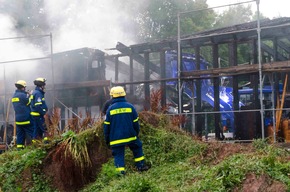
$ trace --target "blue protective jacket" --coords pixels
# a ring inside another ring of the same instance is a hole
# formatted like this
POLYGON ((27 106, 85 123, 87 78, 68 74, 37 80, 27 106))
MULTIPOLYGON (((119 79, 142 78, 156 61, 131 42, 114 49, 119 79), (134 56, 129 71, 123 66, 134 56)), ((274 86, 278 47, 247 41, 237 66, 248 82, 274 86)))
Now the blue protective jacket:
POLYGON ((31 110, 30 107, 30 100, 31 98, 27 92, 23 90, 16 90, 14 94, 12 99, 12 103, 15 113, 15 117, 16 125, 27 125, 31 123, 30 120, 31 120, 30 115, 31 110))
POLYGON ((31 113, 32 116, 38 116, 43 117, 46 113, 48 108, 47 107, 44 96, 45 94, 45 92, 38 87, 36 87, 32 94, 31 107, 32 112, 31 113))
POLYGON ((138 123, 139 118, 137 113, 133 105, 127 102, 124 97, 119 97, 113 99, 112 103, 108 109, 106 115, 106 119, 104 123, 104 133, 105 139, 107 144, 110 144, 110 146, 116 146, 125 145, 131 142, 137 141, 137 137, 140 131, 139 121, 138 123))

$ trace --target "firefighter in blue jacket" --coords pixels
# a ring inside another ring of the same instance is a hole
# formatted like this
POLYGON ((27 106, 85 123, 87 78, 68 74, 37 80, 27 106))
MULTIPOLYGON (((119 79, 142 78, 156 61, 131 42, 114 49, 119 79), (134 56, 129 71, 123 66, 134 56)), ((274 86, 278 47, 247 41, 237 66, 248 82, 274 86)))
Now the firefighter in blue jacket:
POLYGON ((31 108, 32 110, 31 115, 33 116, 35 124, 35 126, 33 134, 33 142, 36 142, 36 140, 44 138, 43 139, 44 143, 46 143, 48 142, 48 138, 47 129, 45 123, 44 115, 46 114, 48 108, 47 107, 44 96, 45 96, 45 91, 46 79, 44 78, 38 78, 34 80, 34 84, 36 85, 35 89, 32 94, 33 97, 31 103, 31 108))
POLYGON ((15 121, 17 134, 15 135, 17 136, 16 143, 17 149, 22 149, 25 147, 25 142, 27 143, 26 144, 30 144, 32 137, 34 128, 33 119, 30 114, 31 110, 30 107, 30 103, 31 99, 30 94, 26 92, 26 83, 24 80, 20 80, 15 83, 15 85, 17 89, 14 94, 12 99, 12 103, 15 113, 15 121))
POLYGON ((145 171, 149 169, 149 166, 145 164, 144 160, 144 156, 142 148, 142 142, 139 140, 138 135, 140 131, 140 128, 138 120, 139 118, 137 113, 133 105, 126 101, 125 97, 126 93, 122 86, 118 86, 113 88, 112 96, 113 98, 112 103, 108 109, 106 113, 106 119, 104 122, 104 134, 107 145, 111 147, 115 165, 117 171, 122 174, 125 174, 125 162, 124 158, 125 154, 125 147, 128 146, 133 153, 136 167, 138 171, 145 171))
POLYGON ((107 100, 104 104, 102 108, 101 113, 102 116, 106 115, 106 112, 109 107, 112 103, 113 99, 112 97, 113 93, 115 87, 112 87, 110 90, 110 96, 111 98, 107 100))

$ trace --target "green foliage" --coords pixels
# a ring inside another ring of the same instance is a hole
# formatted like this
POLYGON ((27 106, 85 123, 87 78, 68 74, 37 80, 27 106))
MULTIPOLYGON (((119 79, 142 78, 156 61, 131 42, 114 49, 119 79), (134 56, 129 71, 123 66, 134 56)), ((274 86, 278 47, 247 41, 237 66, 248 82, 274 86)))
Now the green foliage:
MULTIPOLYGON (((141 174, 136 172, 134 168, 133 156, 128 149, 125 156, 127 175, 124 177, 118 177, 114 170, 113 160, 103 166, 102 172, 98 176, 96 182, 89 187, 85 188, 84 191, 179 191, 231 191, 235 188, 240 186, 248 174, 253 173, 258 177, 263 174, 283 183, 290 189, 290 181, 289 176, 290 168, 290 164, 286 159, 290 157, 288 151, 282 150, 268 144, 266 140, 255 140, 253 145, 257 151, 253 153, 244 153, 232 155, 228 157, 215 166, 208 162, 212 159, 204 158, 204 152, 208 146, 204 143, 194 140, 185 134, 170 131, 164 127, 155 128, 145 122, 141 122, 141 133, 140 137, 143 142, 143 148, 146 161, 152 163, 152 168, 148 171, 141 174)), ((166 127, 171 127, 168 123, 166 127)), ((164 122, 160 124, 164 125, 164 122)))
POLYGON ((43 162, 43 158, 48 154, 43 150, 39 148, 37 149, 28 148, 21 151, 13 151, 5 153, 0 156, 0 160, 1 164, 0 169, 0 187, 2 191, 9 191, 12 189, 16 189, 16 191, 22 191, 24 190, 22 185, 24 177, 30 177, 30 172, 32 177, 33 183, 31 183, 31 191, 38 191, 40 190, 45 192, 48 191, 52 191, 49 184, 48 180, 44 177, 40 171, 38 171, 38 166, 41 166, 43 162), (23 172, 27 172, 28 175, 23 175, 23 172))
POLYGON ((113 191, 117 191, 122 190, 120 191, 135 192, 156 192, 161 191, 156 183, 156 182, 149 177, 144 176, 135 174, 135 177, 130 177, 130 178, 125 180, 119 185, 115 185, 115 187, 113 187, 113 191))
POLYGON ((217 20, 215 24, 215 28, 225 27, 233 25, 235 25, 251 21, 253 19, 253 15, 252 11, 251 6, 250 4, 246 5, 238 5, 229 7, 229 9, 221 13, 217 18, 217 20))
POLYGON ((75 138, 76 136, 75 132, 71 131, 73 130, 68 130, 68 131, 62 134, 61 136, 62 136, 64 140, 67 139, 71 138, 75 138))
POLYGON ((83 192, 100 191, 104 188, 110 183, 110 181, 117 179, 118 175, 118 172, 117 172, 115 167, 114 166, 113 161, 110 161, 102 166, 102 168, 101 172, 98 176, 98 178, 96 182, 87 186, 84 190, 83 188, 83 192))
MULTIPOLYGON (((163 39, 175 36, 177 35, 177 13, 181 12, 201 9, 203 8, 207 8, 206 0, 197 0, 193 1, 189 0, 150 0, 145 2, 147 6, 144 6, 143 10, 140 10, 137 18, 136 16, 136 21, 139 26, 139 31, 138 35, 140 40, 146 41, 150 41, 158 39, 163 39)), ((214 20, 214 14, 212 10, 202 11, 192 14, 188 14, 181 19, 180 25, 181 31, 181 35, 191 34, 211 27, 214 20)))
POLYGON ((255 141, 254 139, 253 146, 254 147, 256 148, 254 149, 261 150, 262 150, 268 147, 268 145, 267 140, 263 139, 256 139, 255 141))
POLYGON ((50 187, 49 182, 50 184, 50 180, 43 175, 44 174, 38 173, 39 174, 33 173, 32 176, 32 180, 34 184, 29 190, 30 191, 34 191, 51 192, 55 191, 57 190, 52 190, 50 187))
POLYGON ((141 139, 144 144, 144 149, 148 152, 145 154, 149 161, 151 161, 157 164, 159 163, 163 163, 164 161, 169 162, 177 162, 184 158, 192 156, 195 154, 201 154, 202 148, 203 150, 203 145, 197 142, 193 142, 191 138, 185 135, 178 135, 174 133, 169 132, 165 130, 153 128, 148 126, 146 129, 149 129, 146 131, 155 132, 151 135, 147 134, 141 135, 141 139))

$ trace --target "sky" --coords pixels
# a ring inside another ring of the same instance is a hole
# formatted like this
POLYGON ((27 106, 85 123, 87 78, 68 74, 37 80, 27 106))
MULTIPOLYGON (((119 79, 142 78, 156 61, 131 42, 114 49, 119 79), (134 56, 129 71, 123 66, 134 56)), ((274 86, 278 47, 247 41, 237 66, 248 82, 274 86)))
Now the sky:
MULTIPOLYGON (((277 17, 290 17, 290 13, 289 9, 290 5, 290 0, 260 0, 260 4, 259 8, 261 13, 265 16, 271 19, 277 17)), ((214 7, 223 5, 232 4, 236 3, 250 1, 248 0, 207 0, 209 7, 214 7)), ((255 12, 257 8, 257 7, 255 2, 250 3, 252 6, 253 12, 255 12)))

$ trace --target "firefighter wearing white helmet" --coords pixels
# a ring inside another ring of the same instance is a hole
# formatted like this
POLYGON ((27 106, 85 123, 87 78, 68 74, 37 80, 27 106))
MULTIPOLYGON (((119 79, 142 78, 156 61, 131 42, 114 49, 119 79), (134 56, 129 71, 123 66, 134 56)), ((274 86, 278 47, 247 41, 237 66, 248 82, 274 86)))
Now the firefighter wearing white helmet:
POLYGON ((125 162, 124 157, 125 151, 125 147, 128 146, 133 153, 136 167, 139 172, 149 170, 149 166, 145 164, 144 160, 144 156, 142 148, 142 143, 138 137, 140 130, 140 128, 138 120, 139 118, 134 106, 125 100, 126 93, 123 87, 118 86, 113 88, 112 95, 113 99, 111 104, 106 113, 106 119, 104 122, 104 135, 106 143, 112 150, 112 153, 114 157, 114 163, 117 171, 121 174, 125 174, 125 162))
POLYGON ((44 115, 46 114, 48 109, 45 100, 45 91, 46 79, 44 78, 38 78, 34 80, 34 84, 36 85, 35 89, 33 92, 33 98, 31 102, 31 107, 32 111, 31 114, 33 117, 35 122, 35 126, 33 134, 33 142, 35 142, 40 139, 44 139, 43 140, 45 143, 48 142, 48 137, 47 129, 45 123, 44 115))
POLYGON ((12 103, 15 113, 16 134, 17 138, 16 139, 16 143, 17 149, 22 149, 25 147, 25 143, 30 144, 33 133, 34 127, 33 119, 30 114, 31 110, 30 107, 30 103, 31 99, 30 94, 26 92, 26 81, 22 80, 18 80, 15 84, 16 90, 14 94, 12 99, 12 103))

